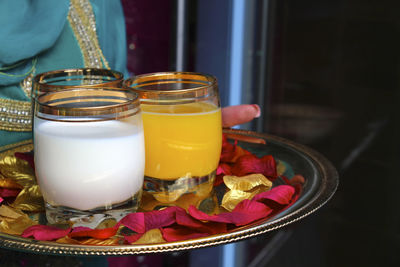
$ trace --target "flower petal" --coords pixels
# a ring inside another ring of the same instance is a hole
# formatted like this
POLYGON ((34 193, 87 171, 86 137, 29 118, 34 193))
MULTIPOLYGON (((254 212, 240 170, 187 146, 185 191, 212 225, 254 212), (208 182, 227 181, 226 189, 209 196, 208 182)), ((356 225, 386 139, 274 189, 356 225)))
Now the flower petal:
POLYGON ((33 151, 29 151, 31 152, 15 152, 14 155, 17 158, 27 161, 29 165, 33 170, 34 168, 34 160, 33 151))
POLYGON ((176 226, 172 228, 169 228, 171 227, 161 229, 162 235, 164 239, 168 242, 171 242, 183 240, 198 238, 208 236, 211 234, 207 233, 196 232, 191 229, 184 227, 176 226))
POLYGON ((142 212, 138 212, 134 213, 131 213, 127 215, 119 221, 116 225, 118 228, 121 224, 127 227, 133 231, 137 233, 144 233, 146 230, 144 215, 144 213, 142 212))
POLYGON ((160 210, 145 212, 145 219, 146 231, 153 229, 155 229, 165 227, 173 224, 176 220, 176 213, 180 211, 184 211, 184 209, 176 206, 172 206, 161 210, 160 210))
POLYGON ((162 210, 158 210, 145 212, 141 212, 131 213, 125 216, 117 225, 121 224, 127 227, 137 233, 144 233, 149 230, 163 227, 168 226, 175 223, 175 215, 176 211, 182 209, 178 207, 173 206, 162 210))
POLYGON ((140 234, 124 235, 124 239, 130 244, 134 243, 135 242, 141 238, 144 234, 145 233, 138 233, 140 234))
POLYGON ((83 237, 90 237, 98 239, 105 239, 109 238, 113 236, 117 233, 118 228, 117 227, 113 227, 100 229, 93 229, 85 227, 77 227, 72 230, 72 232, 68 235, 70 238, 83 237))
POLYGON ((240 156, 245 155, 251 154, 250 152, 237 145, 237 141, 235 140, 233 144, 228 141, 226 136, 224 133, 222 143, 222 149, 220 158, 220 162, 231 163, 235 162, 240 156))
POLYGON ((255 201, 263 202, 266 200, 271 200, 277 203, 282 205, 286 205, 290 204, 293 196, 295 192, 295 188, 293 186, 287 185, 280 185, 275 187, 268 191, 263 192, 257 195, 252 199, 255 201))
POLYGON ((210 234, 214 234, 226 232, 226 224, 222 223, 218 223, 210 222, 206 223, 198 220, 189 215, 185 210, 181 210, 176 212, 176 223, 181 226, 185 226, 186 227, 194 230, 197 232, 207 233, 210 234))
POLYGON ((37 240, 48 241, 58 239, 66 236, 71 232, 71 228, 65 229, 61 229, 53 226, 43 225, 34 225, 25 229, 21 236, 26 238, 27 237, 32 237, 37 240))
POLYGON ((10 197, 14 197, 18 196, 19 192, 20 194, 21 189, 12 189, 4 188, 0 188, 0 197, 4 197, 5 198, 10 197))
POLYGON ((218 175, 222 174, 225 175, 231 175, 232 171, 231 170, 231 166, 229 164, 225 163, 220 163, 218 166, 216 173, 218 175))
POLYGON ((277 175, 275 159, 270 155, 265 156, 260 158, 252 154, 250 155, 244 155, 237 159, 237 160, 232 168, 233 175, 239 176, 243 176, 249 174, 262 174, 267 177, 272 181, 276 179, 277 175))
POLYGON ((215 215, 209 215, 202 212, 193 206, 189 207, 189 214, 195 218, 199 220, 209 221, 216 222, 229 223, 233 224, 237 226, 241 226, 255 221, 265 217, 271 213, 272 209, 262 203, 256 201, 252 201, 245 199, 236 206, 232 212, 226 212, 215 215))

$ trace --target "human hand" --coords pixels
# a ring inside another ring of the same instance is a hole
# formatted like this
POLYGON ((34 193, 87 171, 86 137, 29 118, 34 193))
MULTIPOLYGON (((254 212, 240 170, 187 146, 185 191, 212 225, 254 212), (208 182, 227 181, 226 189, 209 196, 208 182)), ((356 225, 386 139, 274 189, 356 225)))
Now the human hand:
POLYGON ((236 125, 243 124, 249 122, 254 119, 259 117, 261 112, 259 106, 255 104, 242 104, 244 105, 240 105, 230 106, 222 108, 222 123, 223 127, 231 127, 236 125))

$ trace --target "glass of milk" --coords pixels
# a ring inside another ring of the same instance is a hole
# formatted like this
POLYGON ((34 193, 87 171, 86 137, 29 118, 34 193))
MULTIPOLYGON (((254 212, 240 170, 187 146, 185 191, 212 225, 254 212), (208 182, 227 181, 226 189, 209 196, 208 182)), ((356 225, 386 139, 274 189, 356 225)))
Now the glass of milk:
POLYGON ((111 218, 117 221, 127 214, 137 210, 141 196, 144 176, 145 156, 143 127, 138 95, 131 91, 118 88, 76 88, 68 90, 49 92, 35 97, 34 122, 34 156, 36 177, 45 201, 46 215, 49 224, 71 223, 75 226, 89 226, 96 227, 102 220, 111 218))

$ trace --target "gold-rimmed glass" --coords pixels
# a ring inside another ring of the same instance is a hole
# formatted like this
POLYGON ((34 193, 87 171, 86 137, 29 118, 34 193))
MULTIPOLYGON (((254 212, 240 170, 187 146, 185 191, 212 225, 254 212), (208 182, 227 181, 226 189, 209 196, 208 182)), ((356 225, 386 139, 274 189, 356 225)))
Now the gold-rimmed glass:
POLYGON ((165 203, 169 203, 175 201, 184 194, 191 193, 199 195, 208 195, 212 190, 221 151, 222 135, 221 112, 217 81, 214 76, 200 73, 182 72, 163 72, 140 75, 126 80, 123 84, 139 94, 142 108, 145 139, 146 160, 144 190, 153 195, 156 200, 165 203))
POLYGON ((124 77, 122 73, 109 69, 87 68, 72 68, 70 69, 54 70, 38 74, 34 77, 32 95, 33 98, 41 94, 55 91, 66 90, 73 88, 78 88, 83 86, 87 88, 98 87, 107 87, 120 88, 122 85, 124 77))
POLYGON ((117 88, 80 88, 51 92, 39 95, 35 98, 34 123, 34 156, 36 177, 45 201, 46 217, 50 224, 72 223, 76 226, 96 227, 103 220, 112 218, 117 221, 127 214, 137 210, 141 196, 144 171, 144 141, 142 120, 139 99, 137 94, 131 91, 117 88))

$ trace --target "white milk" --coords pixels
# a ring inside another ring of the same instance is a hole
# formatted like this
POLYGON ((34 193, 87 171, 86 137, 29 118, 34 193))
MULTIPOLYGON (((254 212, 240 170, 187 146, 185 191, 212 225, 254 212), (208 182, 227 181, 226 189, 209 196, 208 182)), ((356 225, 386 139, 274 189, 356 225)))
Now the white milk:
POLYGON ((136 122, 137 118, 133 118, 133 123, 118 121, 86 122, 63 122, 49 121, 35 118, 34 125, 34 151, 36 175, 45 201, 54 206, 64 206, 81 210, 87 210, 119 203, 129 199, 142 188, 144 172, 144 138, 142 125, 136 122))

